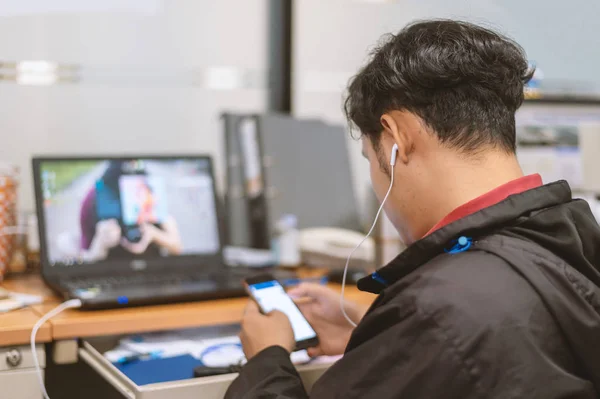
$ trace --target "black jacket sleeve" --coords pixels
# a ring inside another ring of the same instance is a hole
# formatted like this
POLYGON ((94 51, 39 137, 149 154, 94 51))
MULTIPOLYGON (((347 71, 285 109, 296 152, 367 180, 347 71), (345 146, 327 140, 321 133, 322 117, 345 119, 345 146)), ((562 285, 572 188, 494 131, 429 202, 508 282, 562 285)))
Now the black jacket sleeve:
POLYGON ((355 399, 394 399, 398 398, 419 399, 442 399, 446 398, 475 399, 486 397, 477 383, 478 366, 469 361, 468 356, 461 347, 462 338, 456 335, 452 329, 437 323, 435 315, 426 313, 416 308, 412 302, 383 306, 368 314, 360 323, 352 337, 345 355, 326 372, 313 386, 310 397, 316 399, 355 399))
MULTIPOLYGON (((461 340, 452 329, 437 323, 435 315, 424 313, 407 303, 400 306, 388 306, 375 310, 366 316, 355 331, 346 354, 325 373, 314 385, 310 397, 316 399, 352 398, 375 399, 409 398, 414 399, 449 398, 473 399, 486 397, 477 382, 477 375, 481 372, 460 347, 461 340)), ((269 347, 250 360, 227 392, 226 399, 252 399, 257 398, 302 399, 308 398, 299 375, 289 359, 289 355, 282 347, 269 347)))
POLYGON ((269 398, 288 399, 304 399, 308 397, 300 377, 290 359, 290 354, 283 348, 279 346, 272 346, 260 352, 254 357, 244 366, 239 375, 229 388, 224 399, 247 399, 258 398, 265 399, 269 398))

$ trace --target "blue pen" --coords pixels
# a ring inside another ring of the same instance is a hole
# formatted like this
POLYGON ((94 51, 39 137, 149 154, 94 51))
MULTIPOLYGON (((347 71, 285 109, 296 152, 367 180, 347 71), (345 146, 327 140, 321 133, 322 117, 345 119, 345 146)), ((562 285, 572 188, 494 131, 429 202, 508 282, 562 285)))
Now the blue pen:
POLYGON ((126 364, 142 360, 157 359, 161 358, 162 351, 154 351, 146 353, 138 353, 126 356, 123 356, 117 359, 116 363, 121 364, 126 364))
POLYGON ((321 277, 305 278, 294 278, 282 280, 281 282, 283 286, 291 286, 298 285, 301 283, 315 283, 323 285, 327 284, 328 280, 329 279, 325 276, 321 277))

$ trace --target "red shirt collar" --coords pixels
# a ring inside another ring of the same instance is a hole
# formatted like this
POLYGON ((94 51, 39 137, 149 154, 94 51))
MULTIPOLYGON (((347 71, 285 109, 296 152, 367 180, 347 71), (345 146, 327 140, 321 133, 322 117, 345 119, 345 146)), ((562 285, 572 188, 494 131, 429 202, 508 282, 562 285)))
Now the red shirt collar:
POLYGON ((518 194, 531 189, 539 187, 543 184, 540 174, 532 174, 513 180, 498 187, 460 206, 452 211, 429 230, 425 236, 455 221, 465 217, 478 211, 496 204, 502 201, 511 195, 518 194))

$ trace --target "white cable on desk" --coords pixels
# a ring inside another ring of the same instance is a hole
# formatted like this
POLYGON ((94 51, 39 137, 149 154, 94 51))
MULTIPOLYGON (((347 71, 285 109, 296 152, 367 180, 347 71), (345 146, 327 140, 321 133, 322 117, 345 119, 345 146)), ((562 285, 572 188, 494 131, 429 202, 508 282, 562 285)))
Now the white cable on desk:
POLYGON ((39 384, 45 399, 50 399, 46 390, 43 376, 36 350, 36 336, 39 329, 49 320, 63 311, 70 308, 78 308, 82 306, 81 300, 77 299, 72 299, 61 304, 47 313, 39 319, 32 329, 31 338, 30 342, 34 364, 36 369, 39 384))

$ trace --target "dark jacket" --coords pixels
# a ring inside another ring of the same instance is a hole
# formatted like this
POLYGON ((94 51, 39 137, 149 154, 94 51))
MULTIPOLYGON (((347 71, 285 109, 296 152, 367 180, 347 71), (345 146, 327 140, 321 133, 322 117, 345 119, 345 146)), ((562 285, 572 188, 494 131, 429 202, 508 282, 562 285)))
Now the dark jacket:
MULTIPOLYGON (((600 229, 585 201, 573 200, 567 182, 558 182, 511 196, 502 202, 452 223, 413 244, 389 264, 378 271, 381 278, 366 277, 358 283, 359 289, 380 294, 353 333, 343 358, 330 368, 313 387, 310 398, 410 398, 500 398, 600 398, 600 229), (461 235, 472 238, 472 246, 464 252, 446 253, 461 235)), ((307 394, 284 349, 273 347, 260 353, 247 364, 228 392, 227 398, 306 398, 307 394)))

